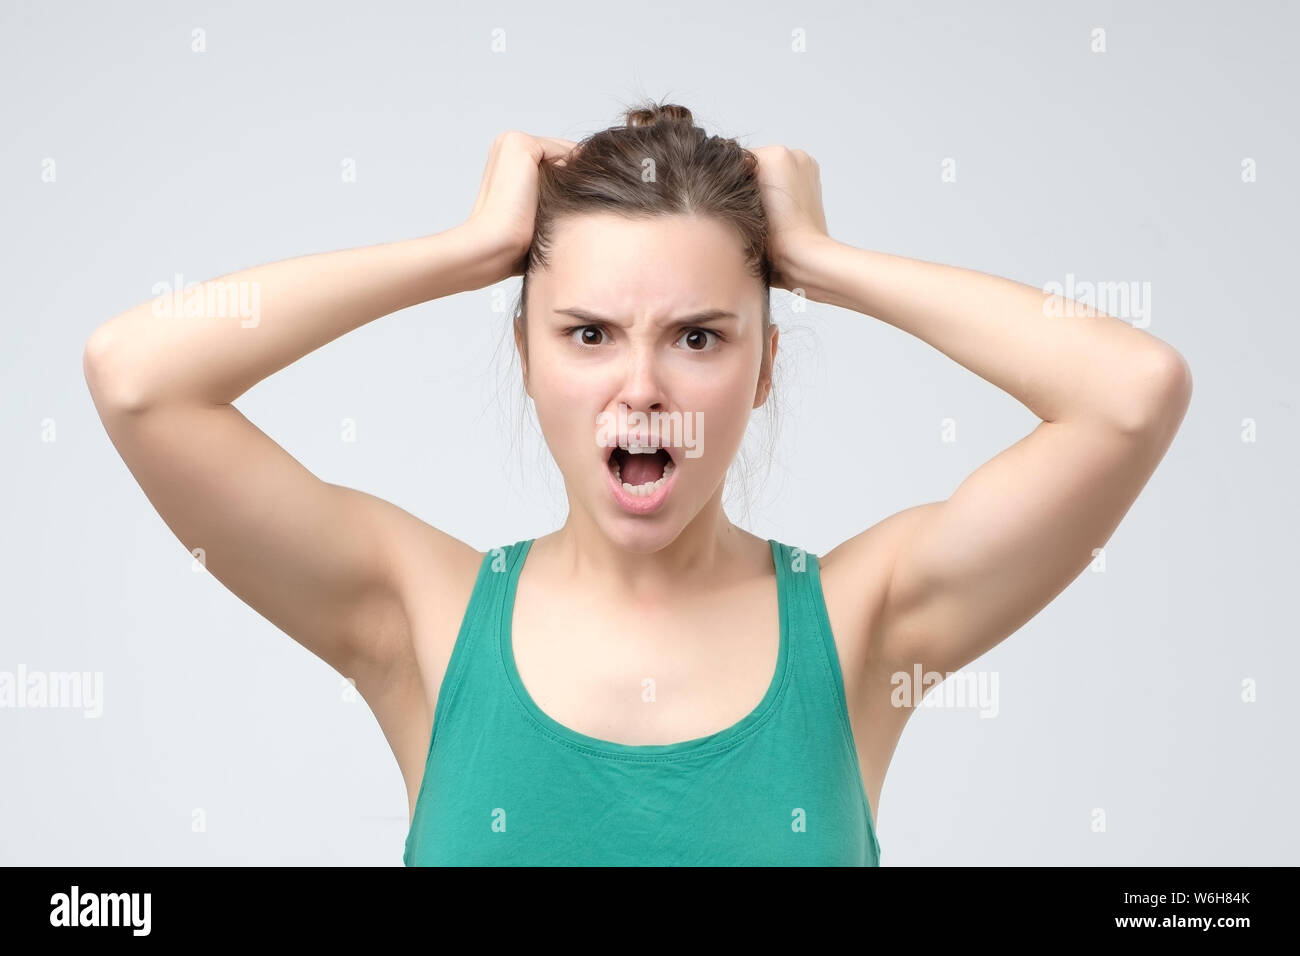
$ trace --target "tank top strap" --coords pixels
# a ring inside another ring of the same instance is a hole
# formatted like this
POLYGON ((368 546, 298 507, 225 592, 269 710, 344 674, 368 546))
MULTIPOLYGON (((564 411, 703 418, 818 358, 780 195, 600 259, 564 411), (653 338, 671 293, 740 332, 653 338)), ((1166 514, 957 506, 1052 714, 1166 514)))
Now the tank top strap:
POLYGON ((445 671, 435 707, 433 727, 429 748, 431 754, 438 737, 444 714, 449 711, 466 676, 478 664, 480 673, 493 674, 496 668, 482 669, 484 662, 496 662, 499 652, 497 639, 502 617, 502 611, 519 559, 534 539, 524 539, 511 544, 494 547, 485 552, 445 671))
POLYGON ((798 657, 803 663, 796 676, 809 692, 808 699, 827 701, 842 729, 852 738, 843 679, 838 652, 830 624, 822 586, 819 559, 816 554, 802 548, 774 541, 779 586, 787 596, 791 639, 798 657))
POLYGON ((780 582, 789 598, 789 628, 794 651, 801 663, 793 677, 802 691, 801 698, 815 715, 810 718, 840 728, 845 765, 852 767, 852 787, 856 789, 871 846, 871 859, 878 864, 881 848, 864 785, 851 722, 838 650, 830 623, 822 583, 820 561, 815 553, 773 541, 775 555, 782 559, 776 564, 780 582))

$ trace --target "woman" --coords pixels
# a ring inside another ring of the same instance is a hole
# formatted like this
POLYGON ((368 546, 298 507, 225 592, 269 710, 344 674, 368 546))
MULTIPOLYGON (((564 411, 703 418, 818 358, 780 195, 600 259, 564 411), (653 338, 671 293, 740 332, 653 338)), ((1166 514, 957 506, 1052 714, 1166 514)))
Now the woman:
POLYGON ((1191 377, 1179 353, 1114 317, 1057 308, 1062 302, 1012 280, 853 248, 828 236, 816 163, 804 152, 706 136, 682 106, 649 104, 581 143, 509 132, 494 141, 475 206, 464 224, 428 237, 277 262, 222 278, 225 289, 256 290, 256 321, 213 294, 191 300, 203 321, 161 320, 149 302, 107 321, 88 341, 83 364, 96 406, 113 442, 165 522, 227 588, 354 683, 377 717, 406 779, 410 816, 406 864, 878 864, 878 795, 899 734, 917 701, 898 701, 892 675, 958 671, 1015 631, 1064 589, 1107 541, 1167 450, 1190 400, 1191 377), (381 499, 316 479, 230 404, 257 382, 348 331, 408 306, 523 275, 514 330, 525 386, 565 483, 570 515, 552 534, 481 553, 381 499), (724 479, 753 410, 768 401, 779 336, 768 311, 772 287, 872 316, 918 337, 1025 404, 1043 420, 1032 433, 976 470, 948 500, 915 505, 859 533, 821 557, 735 527, 721 508, 724 479))

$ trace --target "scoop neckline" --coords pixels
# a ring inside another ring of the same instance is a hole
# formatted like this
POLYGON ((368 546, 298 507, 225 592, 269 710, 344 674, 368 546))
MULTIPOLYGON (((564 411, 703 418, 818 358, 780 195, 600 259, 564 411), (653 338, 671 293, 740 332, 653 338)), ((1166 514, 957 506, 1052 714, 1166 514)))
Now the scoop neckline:
POLYGON ((517 542, 508 569, 508 576, 500 607, 501 614, 497 628, 499 656, 509 684, 518 703, 527 715, 543 732, 565 744, 593 753, 629 760, 644 758, 652 760, 685 755, 696 755, 728 747, 757 728, 771 713, 784 688, 788 676, 790 653, 789 616, 789 585, 783 573, 779 542, 770 538, 766 539, 770 547, 777 584, 779 628, 778 655, 772 678, 763 697, 750 712, 729 727, 710 734, 686 740, 662 744, 626 744, 586 735, 561 723, 542 710, 528 692, 517 669, 513 648, 513 616, 518 579, 535 538, 517 542))

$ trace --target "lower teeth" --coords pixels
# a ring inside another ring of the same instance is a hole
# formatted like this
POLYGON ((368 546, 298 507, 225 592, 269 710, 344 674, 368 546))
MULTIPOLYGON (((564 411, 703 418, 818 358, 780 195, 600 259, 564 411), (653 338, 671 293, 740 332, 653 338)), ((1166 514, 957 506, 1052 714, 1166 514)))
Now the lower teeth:
POLYGON ((669 461, 665 467, 664 472, 660 479, 637 486, 633 486, 621 480, 621 469, 616 461, 613 466, 613 473, 616 481, 620 483, 624 491, 633 496, 647 496, 653 494, 670 476, 675 468, 675 462, 669 461))

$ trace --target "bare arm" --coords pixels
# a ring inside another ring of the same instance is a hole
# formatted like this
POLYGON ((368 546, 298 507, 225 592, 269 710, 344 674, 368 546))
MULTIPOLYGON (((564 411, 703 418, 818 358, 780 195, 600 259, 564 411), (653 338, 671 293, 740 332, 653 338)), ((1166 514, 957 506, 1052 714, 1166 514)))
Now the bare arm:
POLYGON ((299 257, 261 265, 205 282, 177 303, 172 295, 160 295, 113 318, 94 331, 85 349, 88 378, 96 401, 106 400, 117 410, 135 412, 175 403, 226 405, 258 382, 331 341, 378 318, 420 303, 489 284, 501 273, 493 264, 500 255, 465 225, 435 235, 372 246, 299 257))
MULTIPOLYGON (((344 675, 354 677, 363 693, 395 663, 411 657, 402 605, 396 548, 411 537, 416 518, 379 498, 319 480, 230 404, 257 382, 334 339, 381 316, 441 296, 482 287, 504 274, 499 250, 466 225, 436 235, 363 248, 306 256, 259 266, 208 282, 176 310, 176 302, 151 300, 120 314, 96 329, 86 344, 83 365, 91 395, 109 436, 151 503, 188 551, 201 550, 206 569, 255 610, 344 675)), ((474 552, 466 545, 421 523, 429 547, 450 565, 474 552)))
POLYGON ((1155 337, 1110 315, 1068 313, 1061 299, 1016 282, 968 270, 857 249, 828 239, 806 242, 789 268, 792 284, 807 285, 809 296, 873 316, 916 336, 1023 403, 1043 421, 1032 432, 973 472, 947 500, 909 508, 851 539, 827 555, 826 564, 873 576, 883 568, 883 587, 862 591, 858 619, 874 621, 871 653, 878 661, 948 673, 982 655, 1034 616, 1086 568, 1120 523, 1171 443, 1191 399, 1191 374, 1181 355, 1155 337))

